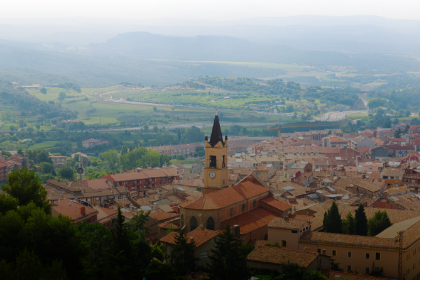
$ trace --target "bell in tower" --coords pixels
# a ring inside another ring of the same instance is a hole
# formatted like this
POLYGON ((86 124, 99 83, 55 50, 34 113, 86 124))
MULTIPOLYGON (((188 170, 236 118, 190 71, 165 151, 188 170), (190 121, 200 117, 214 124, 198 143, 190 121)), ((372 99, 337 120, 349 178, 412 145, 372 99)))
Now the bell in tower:
POLYGON ((226 135, 224 141, 220 127, 219 118, 216 111, 214 122, 210 139, 206 135, 205 140, 205 166, 204 171, 205 173, 204 192, 205 195, 210 193, 221 189, 228 186, 228 170, 227 166, 228 156, 228 140, 226 135))

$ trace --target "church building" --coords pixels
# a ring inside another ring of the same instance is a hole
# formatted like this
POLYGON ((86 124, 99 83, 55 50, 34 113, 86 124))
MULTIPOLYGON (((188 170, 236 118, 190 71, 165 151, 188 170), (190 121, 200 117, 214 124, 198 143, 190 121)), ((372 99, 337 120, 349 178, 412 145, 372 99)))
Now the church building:
POLYGON ((256 239, 267 239, 267 225, 276 217, 284 217, 289 215, 291 211, 291 206, 273 198, 269 188, 266 185, 259 177, 252 173, 233 186, 228 187, 228 167, 227 163, 228 155, 228 140, 227 136, 223 139, 218 116, 216 113, 212 133, 209 139, 205 136, 205 166, 204 195, 193 200, 184 202, 180 205, 180 226, 186 226, 186 232, 190 232, 197 228, 203 228, 216 231, 223 230, 228 223, 232 226, 236 225, 240 225, 240 237, 244 243, 256 239))

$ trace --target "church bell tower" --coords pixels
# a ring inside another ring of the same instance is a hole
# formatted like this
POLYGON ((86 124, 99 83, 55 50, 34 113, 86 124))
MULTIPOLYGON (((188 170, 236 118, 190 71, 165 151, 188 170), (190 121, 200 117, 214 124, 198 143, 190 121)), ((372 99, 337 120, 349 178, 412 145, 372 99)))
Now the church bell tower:
POLYGON ((224 141, 221 130, 218 115, 216 112, 210 140, 206 135, 205 140, 205 152, 204 185, 203 193, 205 195, 221 189, 228 186, 228 169, 227 165, 228 157, 228 140, 226 135, 224 141))

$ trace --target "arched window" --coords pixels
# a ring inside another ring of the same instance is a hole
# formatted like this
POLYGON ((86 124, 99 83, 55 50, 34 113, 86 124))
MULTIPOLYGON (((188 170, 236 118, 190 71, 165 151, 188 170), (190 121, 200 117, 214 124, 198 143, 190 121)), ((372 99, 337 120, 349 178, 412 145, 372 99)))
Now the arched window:
POLYGON ((253 208, 256 208, 256 200, 253 200, 253 208))
POLYGON ((246 208, 245 209, 245 204, 243 204, 242 207, 242 213, 244 213, 246 208))
POLYGON ((232 207, 230 210, 230 217, 233 217, 234 213, 234 209, 232 207))
POLYGON ((206 229, 210 230, 214 230, 215 223, 213 217, 209 217, 207 220, 206 227, 206 229))
POLYGON ((197 219, 193 216, 192 218, 191 216, 190 223, 190 231, 192 231, 196 229, 197 227, 197 219))
POLYGON ((180 219, 181 221, 181 229, 184 225, 184 215, 182 214, 180 219))

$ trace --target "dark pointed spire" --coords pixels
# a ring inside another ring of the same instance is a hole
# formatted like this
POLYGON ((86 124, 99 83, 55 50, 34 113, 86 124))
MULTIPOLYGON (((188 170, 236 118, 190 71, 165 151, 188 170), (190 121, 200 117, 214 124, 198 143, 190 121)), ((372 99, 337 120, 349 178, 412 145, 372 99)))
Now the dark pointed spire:
POLYGON ((212 130, 211 136, 209 142, 209 143, 211 146, 215 146, 220 140, 224 146, 224 143, 223 138, 220 126, 219 119, 217 112, 216 112, 215 116, 214 123, 212 130))

